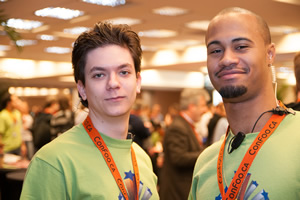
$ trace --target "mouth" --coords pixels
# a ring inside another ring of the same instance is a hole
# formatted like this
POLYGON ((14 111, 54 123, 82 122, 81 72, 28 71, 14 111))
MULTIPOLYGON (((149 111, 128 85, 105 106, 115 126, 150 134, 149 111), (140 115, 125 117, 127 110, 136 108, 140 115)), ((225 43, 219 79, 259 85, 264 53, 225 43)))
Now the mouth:
POLYGON ((218 78, 231 79, 235 77, 240 74, 247 74, 248 72, 247 70, 241 69, 232 69, 228 70, 224 69, 222 70, 221 70, 216 73, 215 74, 216 77, 218 78))
POLYGON ((107 101, 116 102, 120 101, 126 97, 124 96, 118 96, 114 97, 110 97, 105 99, 107 101))

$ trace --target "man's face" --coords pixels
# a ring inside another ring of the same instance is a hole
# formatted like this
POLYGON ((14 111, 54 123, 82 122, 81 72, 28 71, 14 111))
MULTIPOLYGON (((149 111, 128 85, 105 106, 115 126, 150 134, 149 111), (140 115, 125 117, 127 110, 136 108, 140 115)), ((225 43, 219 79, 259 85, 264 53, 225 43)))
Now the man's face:
POLYGON ((224 101, 229 101, 227 100, 238 102, 251 98, 260 93, 262 93, 258 91, 263 90, 263 86, 270 76, 268 65, 270 62, 269 56, 274 54, 275 50, 273 45, 266 45, 264 41, 262 33, 255 17, 248 14, 235 14, 222 15, 211 22, 206 36, 207 54, 208 54, 207 61, 208 72, 212 83, 216 89, 223 97, 224 101))
POLYGON ((133 59, 128 49, 115 45, 108 45, 108 46, 96 48, 88 53, 85 69, 85 87, 80 80, 77 85, 78 90, 83 100, 88 100, 89 110, 92 113, 97 116, 102 116, 102 118, 122 116, 123 115, 129 114, 131 108, 136 98, 136 93, 140 93, 140 74, 136 75, 133 59))

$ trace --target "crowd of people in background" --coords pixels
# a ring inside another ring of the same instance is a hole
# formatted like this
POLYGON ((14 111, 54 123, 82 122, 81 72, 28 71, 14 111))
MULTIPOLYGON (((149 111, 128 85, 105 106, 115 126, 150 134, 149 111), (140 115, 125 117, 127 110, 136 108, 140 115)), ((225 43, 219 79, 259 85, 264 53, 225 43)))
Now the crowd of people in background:
POLYGON ((1 91, 0 131, 1 141, 4 148, 4 153, 13 154, 20 156, 25 159, 30 160, 39 149, 73 126, 75 122, 75 114, 71 108, 71 104, 70 99, 66 96, 51 97, 45 101, 43 107, 35 106, 29 107, 29 103, 25 100, 15 95, 11 94, 7 90, 1 91))
MULTIPOLYGON (((79 104, 76 109, 72 109, 72 103, 69 97, 65 96, 50 97, 46 99, 45 103, 42 107, 34 106, 30 108, 28 102, 16 96, 9 94, 6 90, 1 96, 1 102, 0 123, 2 141, 5 145, 4 152, 19 155, 30 160, 37 151, 45 145, 75 125, 83 122, 88 114, 88 109, 79 104)), ((179 102, 174 102, 170 104, 165 114, 162 113, 161 105, 158 103, 151 105, 146 104, 142 99, 137 99, 134 104, 130 115, 129 126, 128 132, 134 136, 132 140, 142 147, 149 155, 152 160, 154 173, 159 177, 164 163, 164 155, 163 142, 165 133, 172 124, 174 119, 180 115, 180 106, 179 102)), ((209 130, 214 128, 212 125, 208 126, 210 119, 214 119, 214 116, 219 116, 218 108, 210 104, 206 107, 207 100, 201 115, 211 116, 205 119, 205 129, 198 133, 198 137, 201 138, 201 144, 205 147, 209 144, 207 139, 212 137, 211 133, 207 134, 209 130)), ((200 117, 198 122, 202 121, 200 117)), ((157 180, 160 184, 160 179, 157 180)))

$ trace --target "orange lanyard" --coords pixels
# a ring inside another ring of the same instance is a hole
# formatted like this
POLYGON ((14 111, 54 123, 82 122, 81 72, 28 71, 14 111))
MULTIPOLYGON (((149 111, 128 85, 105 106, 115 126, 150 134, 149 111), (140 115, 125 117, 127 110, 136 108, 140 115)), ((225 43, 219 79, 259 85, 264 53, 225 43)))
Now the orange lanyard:
MULTIPOLYGON (((129 199, 123 180, 117 167, 110 152, 103 139, 96 129, 93 125, 91 120, 89 116, 87 116, 87 117, 83 123, 83 125, 85 129, 96 146, 102 154, 104 159, 112 174, 119 188, 123 195, 126 200, 130 200, 129 199)), ((137 161, 135 155, 135 153, 133 148, 131 145, 131 152, 133 167, 135 175, 136 194, 136 198, 134 199, 138 200, 139 186, 139 179, 140 181, 137 161)))
POLYGON ((223 183, 223 160, 225 145, 229 129, 229 127, 227 131, 226 136, 220 149, 217 164, 217 173, 218 183, 222 199, 236 199, 237 196, 240 190, 240 188, 254 159, 261 147, 264 143, 271 135, 279 125, 285 116, 286 115, 279 115, 273 114, 266 124, 257 136, 249 148, 244 157, 239 167, 234 176, 226 193, 225 194, 223 183))

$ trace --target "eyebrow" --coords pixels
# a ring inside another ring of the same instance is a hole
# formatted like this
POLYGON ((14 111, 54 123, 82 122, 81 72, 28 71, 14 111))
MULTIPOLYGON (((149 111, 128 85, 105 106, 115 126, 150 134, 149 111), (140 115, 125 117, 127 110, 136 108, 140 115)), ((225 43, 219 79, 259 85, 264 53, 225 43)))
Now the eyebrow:
MULTIPOLYGON (((236 38, 232 39, 231 43, 232 42, 233 43, 241 41, 247 41, 251 43, 253 43, 253 41, 247 38, 243 37, 238 37, 240 38, 236 38)), ((215 40, 211 41, 209 44, 208 42, 207 49, 210 45, 217 44, 215 45, 220 45, 221 43, 221 42, 217 40, 215 40)))
MULTIPOLYGON (((89 72, 89 74, 90 74, 96 71, 107 71, 107 68, 99 66, 93 66, 89 72)), ((121 69, 132 66, 128 63, 123 63, 125 64, 122 64, 116 67, 117 69, 121 69)))

